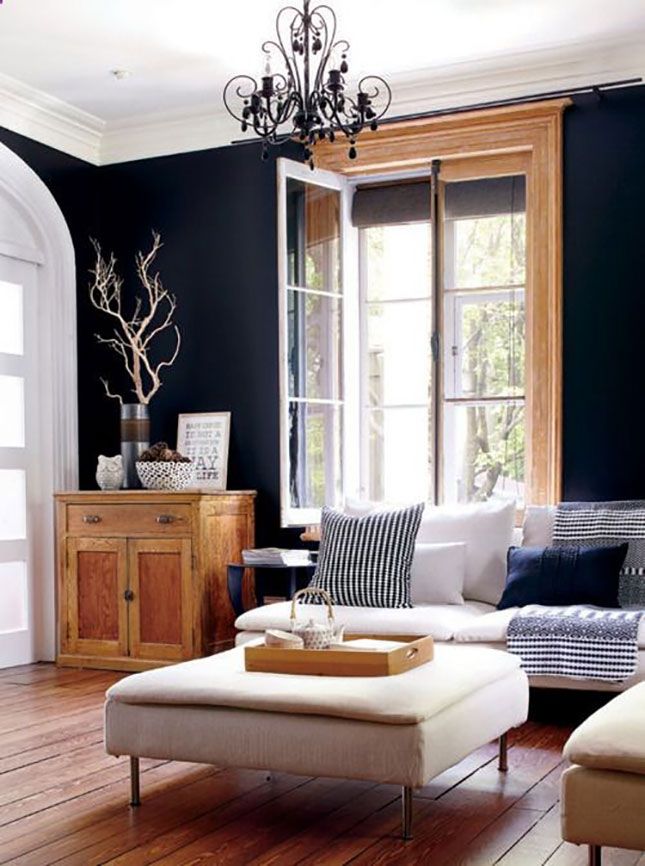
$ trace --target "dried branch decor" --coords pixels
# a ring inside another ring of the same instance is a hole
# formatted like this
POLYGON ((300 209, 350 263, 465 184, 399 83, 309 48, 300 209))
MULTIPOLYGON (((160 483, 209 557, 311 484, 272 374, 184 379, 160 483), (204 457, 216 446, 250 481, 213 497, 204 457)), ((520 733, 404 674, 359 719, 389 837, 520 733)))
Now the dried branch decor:
MULTIPOLYGON (((152 232, 153 242, 149 253, 137 252, 135 259, 137 275, 144 289, 142 295, 136 296, 132 313, 129 317, 123 310, 123 281, 116 271, 116 259, 112 253, 106 260, 97 241, 91 240, 97 257, 95 265, 90 271, 93 281, 89 289, 90 300, 94 307, 112 318, 114 327, 112 336, 106 337, 96 334, 96 338, 99 343, 107 346, 123 359, 126 371, 133 383, 133 392, 140 403, 147 405, 161 386, 160 370, 172 365, 176 359, 181 345, 181 335, 173 319, 176 308, 176 298, 164 288, 158 272, 151 272, 151 267, 162 244, 158 232, 152 232), (174 330, 176 343, 170 359, 155 362, 151 359, 152 341, 168 329, 174 330)), ((124 404, 122 396, 112 392, 106 379, 101 378, 106 394, 124 404)))

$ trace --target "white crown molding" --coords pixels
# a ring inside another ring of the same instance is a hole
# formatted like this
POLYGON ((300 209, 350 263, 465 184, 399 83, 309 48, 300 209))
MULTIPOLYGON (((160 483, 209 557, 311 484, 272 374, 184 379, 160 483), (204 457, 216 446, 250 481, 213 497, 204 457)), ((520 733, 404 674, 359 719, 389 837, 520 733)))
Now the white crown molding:
MULTIPOLYGON (((645 30, 622 37, 507 54, 484 60, 468 61, 388 76, 394 94, 390 117, 525 96, 548 91, 645 76, 645 30)), ((224 146, 243 136, 218 99, 218 106, 169 112, 162 112, 107 122, 0 73, 0 125, 97 165, 103 165, 224 146)))
MULTIPOLYGON (((645 31, 625 37, 514 53, 478 61, 468 61, 388 77, 394 93, 390 116, 394 116, 530 95, 543 92, 637 77, 645 74, 645 31)), ((243 137, 235 122, 222 108, 215 111, 189 111, 164 115, 159 114, 108 126, 102 145, 100 163, 105 164, 227 145, 234 139, 243 137)))
POLYGON ((8 76, 0 74, 0 126, 94 164, 98 164, 99 160, 101 139, 106 125, 104 121, 61 100, 8 76))
POLYGON ((160 112, 109 123, 101 140, 99 164, 104 165, 212 148, 230 144, 235 134, 235 123, 223 109, 218 110, 201 108, 166 112, 160 112))
POLYGON ((390 112, 392 116, 471 105, 486 102, 527 96, 547 92, 645 76, 645 31, 627 37, 512 53, 483 60, 462 62, 396 76, 390 79, 394 96, 390 112))

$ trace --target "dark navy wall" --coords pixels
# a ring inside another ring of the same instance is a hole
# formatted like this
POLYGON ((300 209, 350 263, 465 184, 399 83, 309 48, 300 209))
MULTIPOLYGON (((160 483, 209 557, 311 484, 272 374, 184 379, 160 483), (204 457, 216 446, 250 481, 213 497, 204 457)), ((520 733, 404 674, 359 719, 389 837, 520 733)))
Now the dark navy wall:
POLYGON ((598 104, 571 107, 565 114, 564 136, 564 497, 572 500, 645 498, 645 451, 642 432, 645 427, 645 211, 645 87, 607 93, 598 104))
MULTIPOLYGON (((258 543, 290 543, 295 536, 279 533, 278 345, 275 167, 261 162, 257 147, 251 144, 96 168, 0 129, 0 140, 21 155, 49 184, 70 225, 79 265, 79 390, 81 483, 91 487, 98 452, 114 453, 118 447, 118 405, 104 397, 97 377, 106 374, 118 383, 121 369, 106 349, 94 345, 92 334, 104 324, 87 301, 87 271, 90 261, 89 235, 97 236, 105 249, 116 252, 129 285, 136 286, 131 264, 134 252, 148 244, 152 227, 161 232, 165 245, 157 259, 164 281, 178 297, 177 319, 183 334, 182 352, 151 407, 153 438, 174 441, 179 412, 231 410, 232 418, 229 488, 258 488, 258 543)), ((645 87, 607 93, 599 103, 573 106, 564 115, 564 494, 567 499, 645 498, 645 459, 641 432, 644 420, 645 364, 642 340, 645 312, 645 87)))
MULTIPOLYGON (((177 415, 182 412, 232 411, 228 487, 234 489, 254 488, 259 491, 257 506, 258 543, 275 543, 279 524, 278 377, 278 312, 275 165, 261 161, 259 149, 253 144, 108 166, 101 170, 101 196, 104 227, 101 240, 125 264, 136 250, 149 244, 151 227, 159 231, 165 244, 157 259, 165 285, 177 295, 177 319, 183 338, 181 353, 151 405, 152 438, 176 442, 177 415)), ((88 481, 95 449, 88 448, 83 460, 88 481)), ((103 367, 112 359, 103 357, 103 367)), ((116 425, 107 426, 116 435, 116 425)))

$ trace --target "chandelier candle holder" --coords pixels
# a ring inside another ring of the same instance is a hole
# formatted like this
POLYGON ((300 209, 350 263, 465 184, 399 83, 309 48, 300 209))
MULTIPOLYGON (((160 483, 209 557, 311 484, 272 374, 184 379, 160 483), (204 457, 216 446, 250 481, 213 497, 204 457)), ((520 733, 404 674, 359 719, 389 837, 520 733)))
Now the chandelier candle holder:
POLYGON ((355 160, 357 154, 357 136, 368 126, 373 132, 391 104, 391 88, 381 76, 369 75, 360 79, 355 93, 348 93, 345 76, 348 71, 349 42, 336 39, 337 18, 330 6, 323 4, 310 8, 310 0, 303 0, 303 11, 289 5, 279 11, 276 18, 276 39, 263 42, 264 66, 260 82, 250 75, 237 75, 226 84, 223 95, 224 103, 229 113, 238 121, 243 132, 251 130, 263 141, 262 158, 267 159, 270 145, 279 145, 294 139, 303 143, 305 161, 314 169, 314 147, 317 141, 327 140, 333 142, 338 134, 344 135, 348 142, 348 157, 355 160), (280 71, 274 71, 276 60, 280 62, 280 71))

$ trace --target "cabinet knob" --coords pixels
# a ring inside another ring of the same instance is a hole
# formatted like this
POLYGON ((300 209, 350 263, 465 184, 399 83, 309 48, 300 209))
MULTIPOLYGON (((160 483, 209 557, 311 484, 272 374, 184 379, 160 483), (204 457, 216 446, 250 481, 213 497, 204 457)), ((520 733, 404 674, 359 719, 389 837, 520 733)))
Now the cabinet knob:
POLYGON ((101 516, 93 514, 89 514, 87 515, 83 515, 83 522, 89 524, 98 524, 101 520, 101 516))
POLYGON ((130 589, 126 589, 124 592, 124 599, 129 602, 133 600, 134 598, 134 592, 130 589))
POLYGON ((156 517, 156 522, 160 524, 170 524, 174 522, 176 518, 172 515, 162 514, 156 517))

